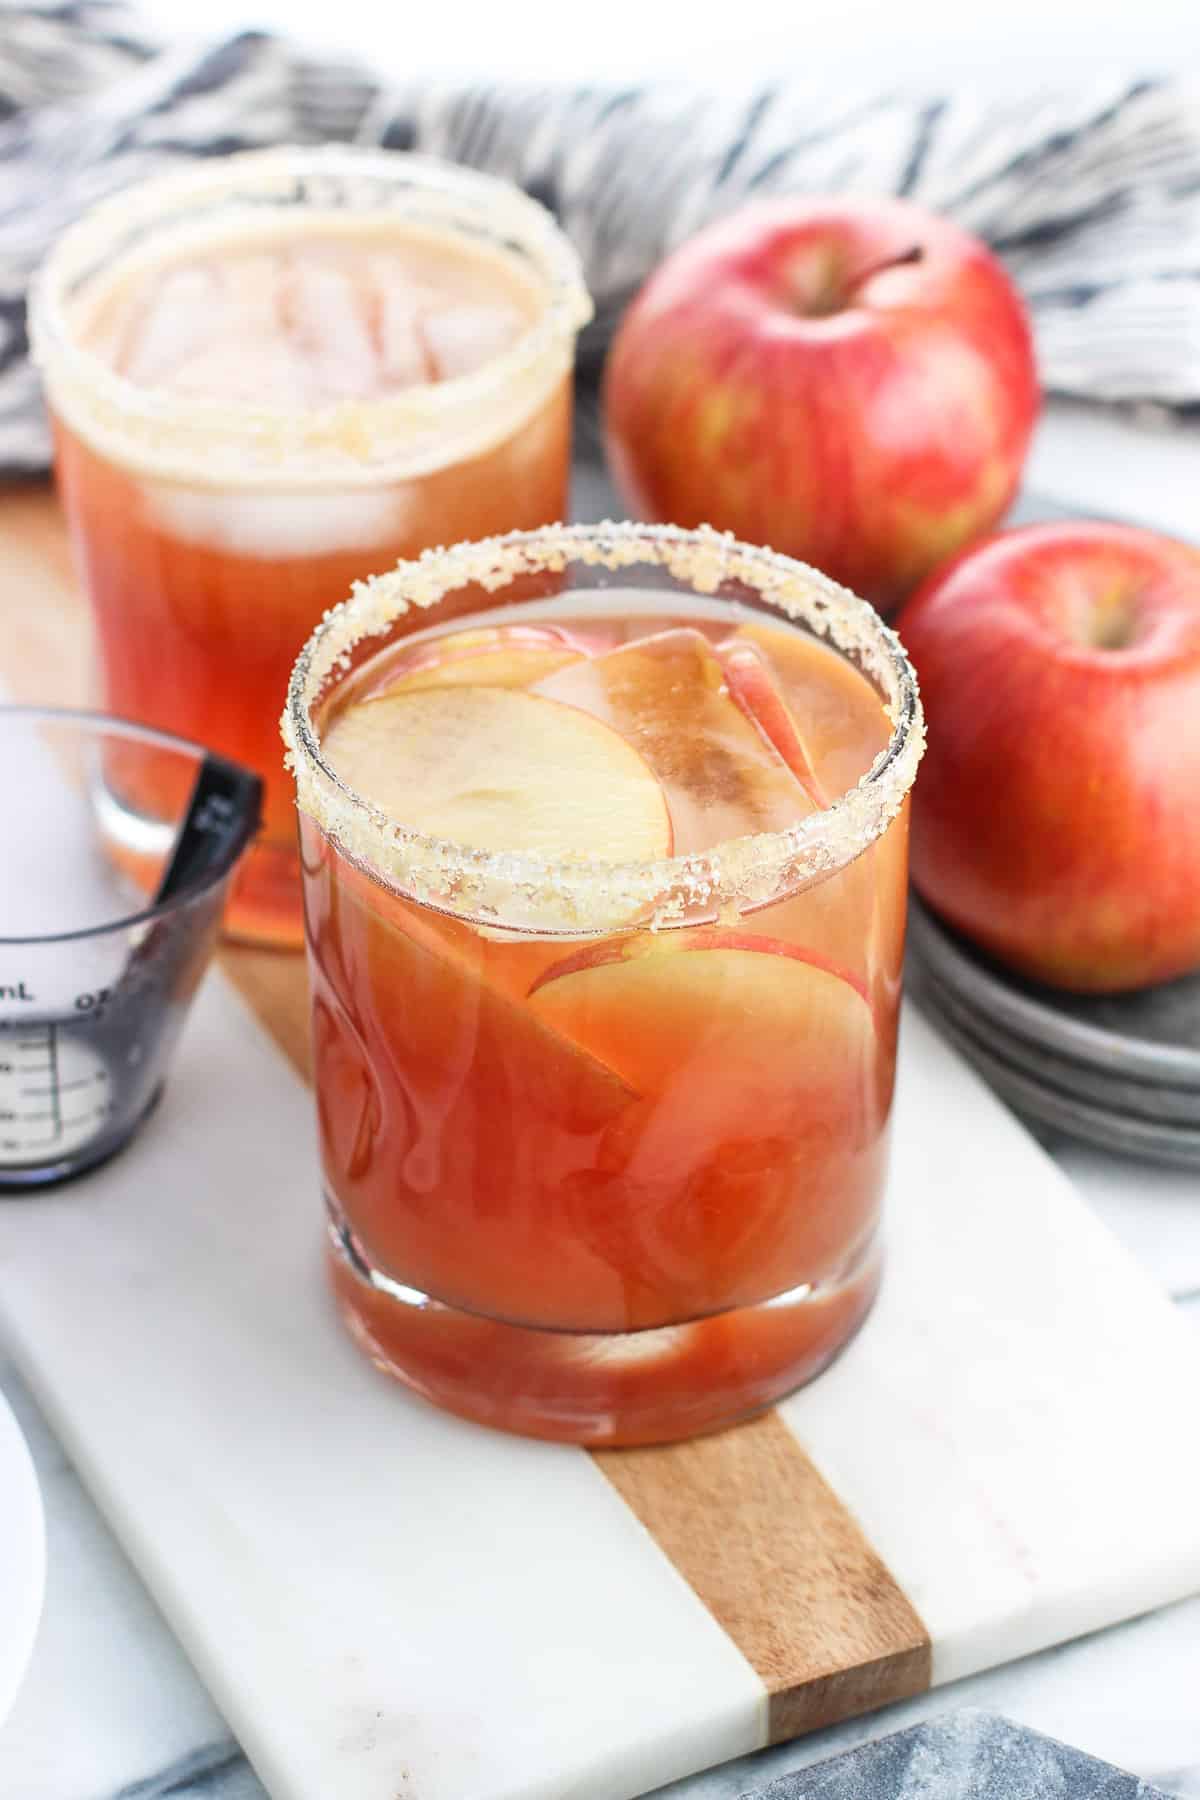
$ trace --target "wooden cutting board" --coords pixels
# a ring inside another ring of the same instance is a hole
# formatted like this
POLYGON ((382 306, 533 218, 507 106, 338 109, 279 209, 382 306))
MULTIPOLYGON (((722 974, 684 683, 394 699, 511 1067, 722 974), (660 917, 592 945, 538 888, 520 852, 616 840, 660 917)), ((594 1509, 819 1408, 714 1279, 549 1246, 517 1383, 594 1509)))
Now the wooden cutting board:
MULTIPOLYGON (((1055 1166, 915 1013, 905 1020, 889 1209, 889 1274, 877 1309, 855 1345, 819 1382, 755 1422, 686 1446, 595 1455, 504 1438, 440 1416, 383 1380, 346 1343, 322 1294, 302 960, 286 954, 226 949, 221 977, 203 991, 162 1110, 131 1152, 84 1181, 0 1214, 0 1324, 69 1448, 275 1795, 290 1800, 500 1800, 506 1796, 615 1800, 709 1762, 834 1721, 1200 1588, 1200 1443, 1180 1433, 1175 1393, 1200 1375, 1193 1335, 1076 1197, 1055 1166)), ((26 488, 0 496, 0 679, 16 698, 78 702, 86 692, 86 623, 52 499, 26 488)))

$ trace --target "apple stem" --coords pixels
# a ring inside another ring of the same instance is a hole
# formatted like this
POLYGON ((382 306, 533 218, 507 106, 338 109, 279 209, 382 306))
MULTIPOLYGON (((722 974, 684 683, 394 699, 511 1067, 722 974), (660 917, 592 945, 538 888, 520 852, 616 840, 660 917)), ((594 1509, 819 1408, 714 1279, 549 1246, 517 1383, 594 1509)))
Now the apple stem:
POLYGON ((857 290, 867 281, 877 275, 895 268, 918 264, 923 261, 925 253, 924 246, 916 242, 900 253, 867 265, 847 282, 844 292, 847 298, 853 297, 857 290))

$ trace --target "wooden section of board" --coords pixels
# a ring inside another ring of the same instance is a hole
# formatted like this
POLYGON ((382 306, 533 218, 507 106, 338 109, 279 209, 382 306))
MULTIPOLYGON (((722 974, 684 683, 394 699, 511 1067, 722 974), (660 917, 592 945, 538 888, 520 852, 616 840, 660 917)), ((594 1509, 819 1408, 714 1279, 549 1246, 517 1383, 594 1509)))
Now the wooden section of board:
POLYGON ((90 637, 87 610, 75 577, 60 510, 51 490, 42 482, 0 485, 0 672, 11 697, 28 702, 86 707, 90 698, 90 637))
POLYGON ((221 952, 222 964, 245 998, 305 1081, 311 1080, 309 1026, 309 1002, 303 953, 284 950, 260 950, 241 945, 226 945, 221 952))
POLYGON ((923 1624, 853 1519, 777 1415, 771 1413, 716 1436, 661 1448, 594 1452, 600 1467, 758 1673, 769 1694, 769 1741, 776 1743, 924 1690, 931 1684, 931 1646, 923 1624))
MULTIPOLYGON (((773 1413, 724 1434, 672 1447, 595 1453, 608 1479, 754 1669, 769 1694, 769 1737, 774 1743, 921 1691, 930 1685, 931 1646, 924 1625, 853 1519, 777 1415, 773 1413)), ((88 610, 73 576, 60 510, 48 486, 0 488, 0 677, 15 699, 61 705, 88 703, 88 610)), ((296 953, 226 945, 221 954, 226 971, 302 1077, 309 1080, 308 1005, 303 957, 296 953)))

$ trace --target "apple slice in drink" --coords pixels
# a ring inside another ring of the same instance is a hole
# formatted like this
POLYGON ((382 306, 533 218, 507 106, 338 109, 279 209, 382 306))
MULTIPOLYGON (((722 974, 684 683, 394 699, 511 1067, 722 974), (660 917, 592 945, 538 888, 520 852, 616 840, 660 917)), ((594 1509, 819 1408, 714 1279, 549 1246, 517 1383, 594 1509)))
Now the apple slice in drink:
POLYGON ((746 651, 759 656, 771 672, 772 699, 762 699, 762 682, 744 677, 745 700, 791 767, 791 732, 797 736, 818 790, 828 804, 853 787, 889 742, 892 728, 882 699, 865 675, 833 647, 793 628, 748 620, 718 644, 717 651, 727 669, 743 665, 746 651))
POLYGON ((326 758, 347 784, 401 825, 472 849, 536 853, 552 859, 587 857, 603 861, 654 860, 672 853, 671 825, 663 790, 639 752, 618 733, 589 714, 536 692, 459 684, 391 694, 350 707, 333 719, 322 740, 326 758))
POLYGON ((816 808, 821 809, 827 804, 801 733, 768 664, 754 643, 732 636, 717 646, 717 653, 731 696, 744 713, 774 747, 806 792, 816 808))
MULTIPOLYGON (((575 1195, 592 1191, 601 1144, 638 1098, 621 1077, 533 1012, 524 998, 529 957, 544 961, 544 946, 492 945, 471 925, 404 901, 348 863, 316 862, 307 889, 323 1136, 329 1179, 371 1258, 396 1279, 474 1312, 557 1328, 618 1329, 626 1318, 626 1276, 574 1224, 575 1195)), ((324 735, 325 755, 344 780, 403 824, 484 849, 535 850, 552 857, 659 857, 670 853, 670 827, 662 790, 636 752, 606 725, 561 703, 520 691, 453 685, 393 695, 345 709, 324 735)))
MULTIPOLYGON (((716 647, 729 674, 732 692, 740 677, 740 697, 797 773, 796 744, 813 771, 811 793, 826 806, 855 786, 890 740, 891 726, 881 697, 864 675, 834 648, 790 627, 746 619, 716 647), (752 658, 768 673, 769 687, 761 680, 752 658)), ((903 941, 907 813, 845 867, 772 910, 772 922, 783 935, 818 942, 839 964, 865 976, 875 999, 898 983, 903 941)))
POLYGON ((642 933, 589 946, 550 966, 535 983, 529 995, 537 1010, 642 1091, 658 1087, 681 1071, 708 1060, 729 1065, 730 1086, 795 1092, 797 1081, 844 1088, 862 1066, 873 1041, 874 1025, 864 986, 857 978, 798 945, 747 931, 713 927, 691 932, 642 933), (793 1045, 791 1054, 780 1057, 782 1039, 793 1045))
POLYGON ((485 942, 442 935, 438 916, 397 901, 351 865, 333 872, 323 899, 310 888, 315 1080, 326 1176, 371 1263, 396 1281, 481 1315, 555 1328, 613 1328, 624 1319, 624 1277, 572 1223, 572 1194, 591 1179, 602 1141, 637 1098, 619 1077, 501 988, 485 942))
MULTIPOLYGON (((535 1014, 525 1001, 529 960, 544 961, 544 945, 491 944, 469 924, 405 902, 350 865, 316 862, 308 887, 308 926, 313 962, 318 1086, 328 1175, 372 1259, 395 1278, 457 1306, 514 1321, 566 1329, 620 1329, 627 1319, 626 1274, 574 1223, 576 1196, 593 1193, 602 1143, 638 1098, 620 1076, 535 1014)), ((324 736, 325 754, 344 779, 402 823, 481 848, 534 849, 555 857, 660 857, 670 851, 670 826, 662 791, 638 754, 606 725, 559 702, 519 691, 459 686, 394 695, 346 709, 324 736)))
POLYGON ((675 848, 678 853, 701 852, 727 840, 788 827, 812 811, 814 803, 775 747, 730 696, 721 663, 702 634, 685 626, 637 639, 609 652, 565 667, 537 684, 534 692, 584 710, 612 727, 640 753, 664 787, 673 823, 675 848))
POLYGON ((747 932, 714 928, 679 938, 646 933, 582 950, 549 968, 534 984, 529 1000, 536 1014, 622 1076, 642 1096, 605 1138, 602 1166, 609 1178, 578 1199, 576 1222, 605 1258, 637 1275, 630 1323, 649 1326, 761 1300, 795 1286, 834 1279, 873 1227, 882 1145, 876 1034, 871 1008, 859 980, 794 944, 747 932))
POLYGON ((510 688, 527 688, 586 653, 563 632, 551 627, 520 625, 485 627, 457 633, 414 648, 411 659, 405 659, 401 673, 387 678, 383 686, 365 697, 372 699, 438 686, 469 685, 510 688))

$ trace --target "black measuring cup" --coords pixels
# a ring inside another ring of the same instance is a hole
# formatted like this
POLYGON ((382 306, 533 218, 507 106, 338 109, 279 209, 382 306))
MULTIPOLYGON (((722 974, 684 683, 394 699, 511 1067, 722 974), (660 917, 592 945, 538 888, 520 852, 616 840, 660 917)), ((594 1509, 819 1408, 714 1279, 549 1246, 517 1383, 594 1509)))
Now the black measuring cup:
POLYGON ((257 828, 261 802, 260 778, 192 743, 115 718, 83 711, 0 706, 0 1190, 30 1189, 77 1174, 110 1156, 127 1141, 155 1104, 185 1012, 210 958, 233 871, 257 828))

